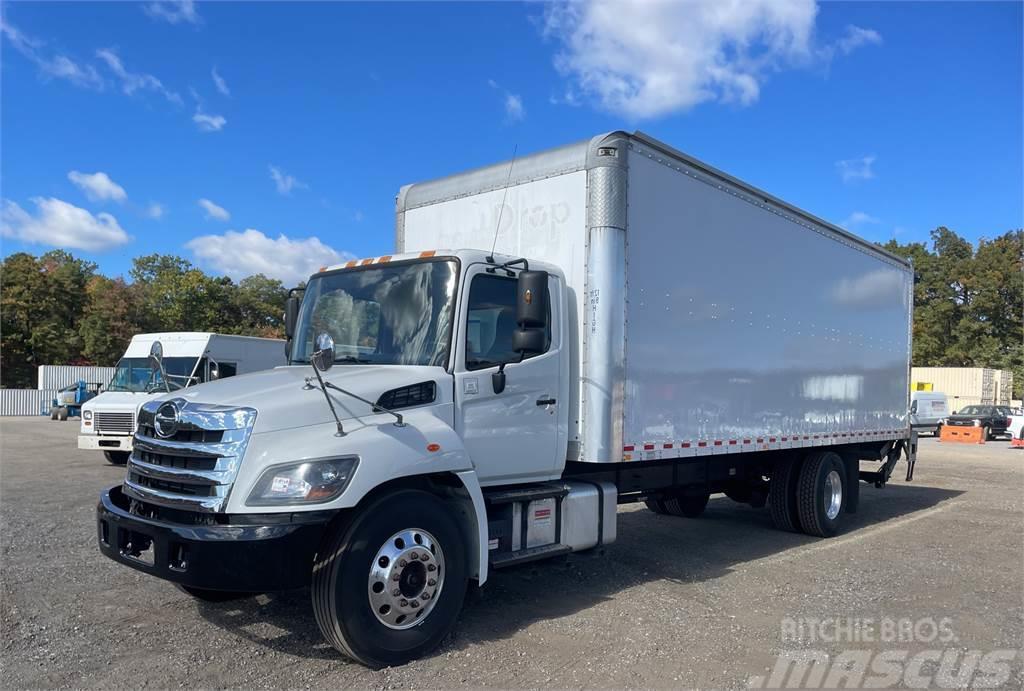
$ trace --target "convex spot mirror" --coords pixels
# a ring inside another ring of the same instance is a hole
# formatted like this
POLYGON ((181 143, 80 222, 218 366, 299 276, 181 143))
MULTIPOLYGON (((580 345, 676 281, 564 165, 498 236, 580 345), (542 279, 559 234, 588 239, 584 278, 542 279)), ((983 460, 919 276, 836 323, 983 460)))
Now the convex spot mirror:
POLYGON ((545 349, 547 321, 549 316, 548 279, 548 271, 524 270, 519 273, 517 284, 517 299, 516 318, 518 327, 513 335, 512 344, 513 350, 525 357, 542 353, 545 349))
POLYGON ((313 352, 311 360, 314 367, 321 372, 326 372, 333 366, 335 358, 334 343, 333 339, 330 334, 325 332, 318 335, 315 342, 316 350, 313 352))

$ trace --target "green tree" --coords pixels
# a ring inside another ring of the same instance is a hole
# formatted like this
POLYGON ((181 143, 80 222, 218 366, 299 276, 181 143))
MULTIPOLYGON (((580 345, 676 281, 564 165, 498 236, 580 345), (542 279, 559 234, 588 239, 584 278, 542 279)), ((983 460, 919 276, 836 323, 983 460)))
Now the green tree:
POLYGON ((284 335, 283 314, 287 291, 280 280, 268 278, 261 273, 241 280, 233 291, 232 306, 238 320, 236 326, 240 333, 281 339, 284 335))
POLYGON ((81 322, 80 333, 82 340, 84 357, 94 364, 106 366, 115 364, 124 352, 132 336, 143 331, 141 315, 141 296, 138 284, 127 284, 122 277, 111 279, 101 276, 95 276, 89 282, 86 289, 88 300, 81 322))

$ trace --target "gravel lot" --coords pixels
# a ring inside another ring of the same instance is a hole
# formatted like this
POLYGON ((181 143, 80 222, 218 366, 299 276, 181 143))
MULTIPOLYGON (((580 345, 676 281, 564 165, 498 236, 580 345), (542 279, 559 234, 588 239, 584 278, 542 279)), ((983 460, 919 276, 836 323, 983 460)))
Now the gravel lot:
POLYGON ((904 483, 902 462, 885 491, 862 486, 861 508, 844 535, 827 541, 773 531, 767 512, 714 497, 704 517, 694 520, 657 516, 636 505, 619 507, 619 539, 601 556, 576 555, 568 561, 498 572, 481 592, 470 599, 452 636, 430 657, 399 668, 372 671, 346 661, 322 642, 311 612, 308 590, 261 596, 224 604, 198 603, 167 584, 102 558, 95 544, 95 505, 99 491, 120 481, 124 469, 107 465, 100 454, 76 450, 77 421, 60 423, 41 418, 0 419, 0 518, 2 522, 2 676, 5 688, 118 687, 692 687, 745 688, 751 676, 769 674, 780 651, 806 647, 834 654, 846 649, 1017 650, 1007 688, 1023 687, 1024 452, 1001 442, 962 447, 923 440, 914 483, 904 483), (956 642, 864 643, 784 640, 784 620, 802 617, 950 621, 956 642))

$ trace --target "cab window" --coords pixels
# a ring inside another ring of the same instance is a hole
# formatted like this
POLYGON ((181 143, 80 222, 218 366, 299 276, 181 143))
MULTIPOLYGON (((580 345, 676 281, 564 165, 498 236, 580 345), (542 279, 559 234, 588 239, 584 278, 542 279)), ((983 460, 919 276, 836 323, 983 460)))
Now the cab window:
MULTIPOLYGON (((516 304, 517 282, 514 278, 483 274, 473 277, 470 288, 466 337, 466 368, 470 371, 520 361, 520 356, 512 350, 512 335, 516 328, 516 304)), ((550 301, 547 307, 548 314, 545 343, 545 353, 550 346, 550 301)))

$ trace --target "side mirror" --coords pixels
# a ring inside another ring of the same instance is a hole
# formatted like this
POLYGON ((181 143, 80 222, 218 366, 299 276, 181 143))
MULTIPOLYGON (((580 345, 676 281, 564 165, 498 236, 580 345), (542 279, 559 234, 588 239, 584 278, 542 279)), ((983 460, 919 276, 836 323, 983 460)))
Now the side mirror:
POLYGON ((517 284, 517 302, 516 319, 519 326, 530 329, 536 328, 545 329, 548 316, 548 273, 544 271, 536 271, 524 270, 519 273, 517 284))
POLYGON ((163 351, 162 344, 159 340, 152 343, 148 359, 151 368, 157 370, 162 369, 162 365, 163 351))
POLYGON ((209 381, 214 381, 220 379, 219 366, 215 361, 210 361, 209 368, 209 381))
POLYGON ((323 332, 318 335, 316 339, 316 349, 312 355, 311 360, 314 367, 321 372, 326 372, 333 366, 335 358, 334 342, 330 334, 323 332))
POLYGON ((284 315, 285 327, 285 335, 288 340, 292 339, 294 335, 300 303, 299 298, 294 296, 286 298, 284 315))

